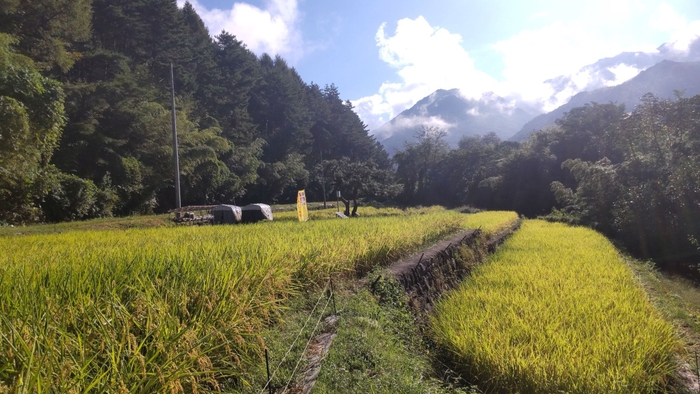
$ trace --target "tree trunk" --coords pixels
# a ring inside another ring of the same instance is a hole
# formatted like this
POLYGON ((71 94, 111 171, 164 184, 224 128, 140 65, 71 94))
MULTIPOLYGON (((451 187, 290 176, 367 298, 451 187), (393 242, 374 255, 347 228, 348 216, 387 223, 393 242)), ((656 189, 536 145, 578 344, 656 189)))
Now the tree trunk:
POLYGON ((357 213, 358 206, 357 197, 357 190, 356 188, 353 192, 353 205, 352 216, 358 216, 357 213))
POLYGON ((346 199, 343 197, 341 197, 341 201, 345 204, 345 209, 344 214, 349 217, 350 215, 350 201, 346 199))

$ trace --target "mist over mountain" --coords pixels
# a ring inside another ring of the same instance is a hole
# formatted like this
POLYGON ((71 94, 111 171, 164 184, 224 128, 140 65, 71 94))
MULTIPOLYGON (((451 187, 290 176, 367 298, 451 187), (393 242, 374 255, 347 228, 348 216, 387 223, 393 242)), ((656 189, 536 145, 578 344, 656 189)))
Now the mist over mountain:
POLYGON ((542 82, 551 89, 551 94, 537 103, 529 103, 512 97, 501 97, 493 93, 485 93, 478 99, 463 97, 458 89, 438 90, 372 132, 390 154, 403 147, 404 142, 414 141, 416 132, 423 126, 436 126, 449 133, 445 139, 453 148, 463 136, 482 135, 493 131, 503 139, 519 141, 526 139, 531 132, 551 125, 567 111, 593 101, 601 103, 615 102, 625 104, 628 111, 632 111, 644 94, 652 93, 662 98, 672 98, 675 90, 685 90, 686 97, 700 93, 700 36, 688 42, 668 42, 651 52, 624 52, 612 57, 604 58, 582 68, 576 73, 558 76, 542 82), (546 108, 556 108, 548 113, 546 108))
POLYGON ((661 98, 673 98, 675 90, 683 91, 685 96, 688 97, 700 94, 700 61, 694 62, 676 62, 668 60, 664 60, 659 63, 646 69, 633 78, 617 86, 605 87, 591 91, 578 93, 567 103, 548 113, 539 115, 525 124, 519 132, 510 138, 514 141, 523 141, 534 131, 542 129, 555 124, 556 119, 560 118, 567 112, 574 108, 579 107, 591 102, 604 103, 612 102, 625 105, 627 111, 632 111, 639 102, 640 98, 647 93, 651 93, 661 98))
POLYGON ((405 142, 415 141, 415 134, 424 126, 436 126, 447 132, 446 140, 451 146, 456 147, 460 139, 465 136, 486 134, 494 131, 499 137, 506 139, 513 135, 526 122, 542 112, 533 107, 520 105, 513 100, 508 100, 493 93, 485 93, 478 99, 470 99, 461 95, 459 89, 438 90, 418 102, 412 107, 402 112, 393 119, 374 131, 374 135, 381 141, 387 151, 392 154, 397 150, 403 148, 405 142))
POLYGON ((677 42, 669 42, 660 46, 653 52, 624 52, 612 57, 601 59, 580 69, 576 74, 562 75, 546 80, 545 83, 550 86, 553 91, 552 95, 542 103, 547 106, 567 103, 573 95, 585 91, 589 92, 601 88, 619 85, 634 77, 644 70, 665 60, 669 60, 677 62, 691 62, 700 61, 700 37, 686 44, 677 42))

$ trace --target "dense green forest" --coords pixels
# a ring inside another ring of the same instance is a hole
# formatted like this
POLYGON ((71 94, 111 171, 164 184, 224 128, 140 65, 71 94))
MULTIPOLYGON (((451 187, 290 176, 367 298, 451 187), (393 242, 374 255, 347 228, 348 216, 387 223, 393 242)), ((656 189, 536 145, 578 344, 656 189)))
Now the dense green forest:
POLYGON ((361 173, 366 180, 388 180, 391 163, 386 152, 370 135, 348 101, 343 101, 337 88, 305 83, 283 58, 264 55, 258 58, 230 33, 222 32, 213 39, 190 3, 179 10, 175 0, 40 0, 32 1, 0 1, 0 133, 0 220, 8 223, 73 220, 100 216, 163 212, 175 205, 170 110, 170 63, 174 66, 183 204, 235 203, 285 201, 296 196, 296 189, 307 188, 311 198, 321 199, 321 160, 330 169, 329 180, 350 195, 357 193, 349 173, 361 173))
POLYGON ((222 32, 213 38, 190 4, 178 8, 175 0, 0 0, 0 223, 51 222, 140 213, 163 212, 174 207, 169 84, 171 62, 174 66, 183 204, 292 202, 298 189, 306 188, 310 200, 322 200, 323 178, 327 193, 341 189, 343 196, 406 205, 470 205, 487 209, 513 210, 530 217, 547 215, 551 219, 588 225, 625 243, 629 250, 646 257, 685 259, 698 255, 700 232, 700 96, 666 101, 647 94, 636 108, 594 103, 568 112, 553 128, 536 133, 525 143, 502 141, 493 134, 464 138, 457 149, 449 149, 440 130, 425 127, 417 143, 409 143, 391 159, 333 85, 322 87, 304 81, 281 57, 257 56, 231 34, 222 32))

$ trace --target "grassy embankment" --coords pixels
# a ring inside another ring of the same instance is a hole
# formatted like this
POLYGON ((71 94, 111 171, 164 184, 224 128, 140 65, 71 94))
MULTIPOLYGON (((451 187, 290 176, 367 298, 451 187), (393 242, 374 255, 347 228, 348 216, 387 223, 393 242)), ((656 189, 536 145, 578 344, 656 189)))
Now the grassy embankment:
POLYGON ((465 215, 430 207, 412 214, 389 217, 366 217, 350 220, 319 220, 302 223, 284 221, 243 226, 187 227, 117 231, 74 231, 58 234, 0 238, 0 390, 59 391, 83 390, 116 391, 138 387, 146 392, 167 390, 177 392, 185 387, 214 390, 230 388, 240 383, 245 371, 259 354, 262 344, 259 332, 278 318, 281 303, 305 289, 325 281, 328 276, 367 269, 387 263, 464 227, 465 215))
POLYGON ((625 255, 624 260, 633 271, 646 292, 650 295, 652 302, 667 320, 672 323, 683 344, 679 357, 680 365, 679 372, 684 375, 683 379, 687 385, 696 391, 700 388, 696 384, 688 383, 688 375, 694 375, 695 379, 700 379, 700 366, 698 362, 700 351, 700 286, 682 277, 674 276, 662 271, 657 270, 652 262, 640 261, 625 255))
POLYGON ((463 286, 441 302, 433 320, 433 326, 438 342, 452 353, 457 364, 485 388, 525 393, 554 392, 603 393, 655 392, 666 389, 675 367, 674 356, 678 348, 673 329, 655 309, 620 254, 603 236, 591 230, 537 221, 528 221, 485 264, 475 269, 463 286))
MULTIPOLYGON (((356 282, 348 281, 336 282, 336 300, 339 319, 336 329, 337 334, 327 357, 323 362, 312 392, 318 394, 384 393, 421 394, 455 394, 471 392, 444 381, 443 370, 436 368, 433 358, 434 353, 418 329, 404 293, 398 282, 380 279, 377 285, 371 286, 379 273, 370 273, 365 281, 356 282)), ((263 331, 266 345, 270 350, 270 363, 273 371, 281 361, 281 367, 272 380, 277 393, 290 381, 294 383, 300 380, 300 373, 290 376, 298 360, 302 357, 306 342, 311 335, 315 321, 320 317, 319 311, 312 311, 319 294, 315 293, 295 298, 283 314, 283 323, 263 331), (281 359, 301 330, 301 336, 285 359, 281 359), (304 328, 309 315, 312 321, 304 328)), ((251 371, 247 385, 239 391, 244 394, 257 394, 266 383, 266 372, 264 362, 260 361, 251 371)))

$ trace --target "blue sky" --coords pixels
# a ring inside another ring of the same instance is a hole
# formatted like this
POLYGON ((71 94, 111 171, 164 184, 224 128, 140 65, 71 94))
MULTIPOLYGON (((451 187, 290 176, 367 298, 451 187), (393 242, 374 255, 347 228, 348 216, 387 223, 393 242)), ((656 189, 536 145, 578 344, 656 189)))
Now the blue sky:
MULTIPOLYGON (((586 86, 585 79, 591 77, 578 72, 583 66, 624 51, 653 51, 664 42, 673 42, 678 51, 684 50, 692 38, 700 35, 700 2, 696 0, 591 0, 583 1, 537 0, 520 1, 512 0, 362 0, 344 1, 322 0, 191 0, 213 35, 224 29, 234 34, 256 53, 280 54, 295 67, 305 81, 323 85, 333 83, 339 86, 342 98, 352 100, 358 113, 371 130, 376 128, 436 89, 459 88, 465 97, 479 98, 482 93, 493 91, 505 97, 513 97, 547 110, 561 103, 543 100, 551 93, 542 81, 564 74, 586 86)), ((629 66, 614 70, 618 84, 642 71, 629 66)), ((557 99, 562 103, 577 91, 571 91, 557 99)))

